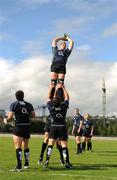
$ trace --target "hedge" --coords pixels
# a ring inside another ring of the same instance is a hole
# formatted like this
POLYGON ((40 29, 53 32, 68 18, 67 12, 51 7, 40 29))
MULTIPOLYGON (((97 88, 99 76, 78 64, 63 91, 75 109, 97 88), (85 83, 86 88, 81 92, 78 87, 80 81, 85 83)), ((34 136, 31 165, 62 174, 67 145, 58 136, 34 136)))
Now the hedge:
MULTIPOLYGON (((117 118, 116 118, 112 120, 106 121, 105 118, 101 117, 103 118, 93 118, 92 116, 92 119, 94 123, 94 135, 101 136, 117 136, 117 118)), ((43 116, 42 118, 38 118, 35 120, 36 119, 31 120, 31 133, 44 133, 44 129, 45 123, 43 116)), ((12 132, 13 130, 13 125, 9 124, 5 125, 4 124, 3 122, 0 122, 0 132, 12 132)), ((67 116, 66 121, 67 126, 68 134, 71 134, 72 130, 73 123, 72 118, 73 117, 68 117, 67 116)))

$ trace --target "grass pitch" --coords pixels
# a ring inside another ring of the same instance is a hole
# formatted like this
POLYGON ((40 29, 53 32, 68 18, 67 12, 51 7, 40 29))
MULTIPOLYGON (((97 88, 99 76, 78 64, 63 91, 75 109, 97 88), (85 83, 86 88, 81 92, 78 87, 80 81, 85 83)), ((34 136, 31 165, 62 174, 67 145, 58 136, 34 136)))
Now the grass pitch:
POLYGON ((41 145, 43 140, 42 138, 32 137, 30 140, 30 168, 29 170, 25 170, 22 172, 10 172, 8 171, 14 167, 15 167, 16 162, 14 146, 11 137, 0 137, 0 180, 39 180, 37 179, 42 180, 48 179, 49 180, 72 180, 76 179, 81 180, 117 180, 117 141, 97 140, 93 141, 93 146, 94 152, 88 153, 90 152, 85 152, 81 155, 77 155, 75 154, 76 148, 75 140, 69 139, 68 144, 70 156, 70 160, 75 168, 69 170, 62 167, 59 161, 59 155, 58 150, 54 147, 50 161, 49 168, 45 169, 40 165, 37 164, 38 159, 39 157, 41 145))

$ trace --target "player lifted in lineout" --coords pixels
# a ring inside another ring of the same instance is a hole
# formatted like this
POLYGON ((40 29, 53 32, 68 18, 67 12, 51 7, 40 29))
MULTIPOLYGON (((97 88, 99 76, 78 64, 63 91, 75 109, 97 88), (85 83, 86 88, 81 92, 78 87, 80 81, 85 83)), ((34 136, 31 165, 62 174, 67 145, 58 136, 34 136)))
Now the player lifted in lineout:
POLYGON ((70 55, 73 48, 74 43, 72 39, 71 40, 70 36, 65 33, 63 37, 60 37, 53 39, 52 44, 52 48, 53 58, 51 66, 51 85, 52 83, 55 87, 57 83, 62 83, 63 85, 64 81, 64 80, 66 72, 66 65, 68 58, 70 55), (66 41, 70 42, 69 43, 68 47, 67 48, 66 41))

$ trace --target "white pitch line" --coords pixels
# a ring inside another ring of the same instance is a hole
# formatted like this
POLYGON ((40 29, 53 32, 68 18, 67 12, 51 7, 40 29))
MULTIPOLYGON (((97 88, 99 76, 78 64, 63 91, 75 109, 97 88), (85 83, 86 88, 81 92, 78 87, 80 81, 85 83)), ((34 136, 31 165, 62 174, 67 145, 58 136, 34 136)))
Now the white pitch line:
POLYGON ((69 174, 48 174, 48 176, 62 176, 75 177, 88 177, 93 178, 97 177, 103 179, 101 178, 110 179, 116 180, 115 179, 117 180, 117 177, 101 176, 95 176, 87 175, 83 175, 77 174, 79 175, 69 174))

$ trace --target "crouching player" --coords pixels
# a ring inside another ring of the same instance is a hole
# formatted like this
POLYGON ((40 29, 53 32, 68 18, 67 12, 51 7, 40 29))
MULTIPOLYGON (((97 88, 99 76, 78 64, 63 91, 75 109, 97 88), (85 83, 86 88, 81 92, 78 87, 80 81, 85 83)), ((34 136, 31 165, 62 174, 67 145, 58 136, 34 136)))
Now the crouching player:
MULTIPOLYGON (((52 99, 54 100, 48 99, 47 105, 50 113, 51 119, 51 124, 49 136, 48 148, 47 149, 46 159, 44 167, 47 167, 49 165, 49 161, 52 151, 54 145, 56 140, 59 139, 60 142, 62 147, 62 152, 64 159, 66 169, 67 168, 72 168, 72 164, 71 166, 69 159, 69 154, 67 146, 67 137, 68 139, 67 132, 65 119, 67 111, 67 110, 69 103, 69 96, 64 86, 61 83, 62 89, 63 87, 64 98, 65 98, 63 102, 63 98, 61 101, 61 97, 56 96, 56 91, 55 93, 55 97, 52 99)), ((58 86, 57 84, 56 89, 57 91, 58 86)))

